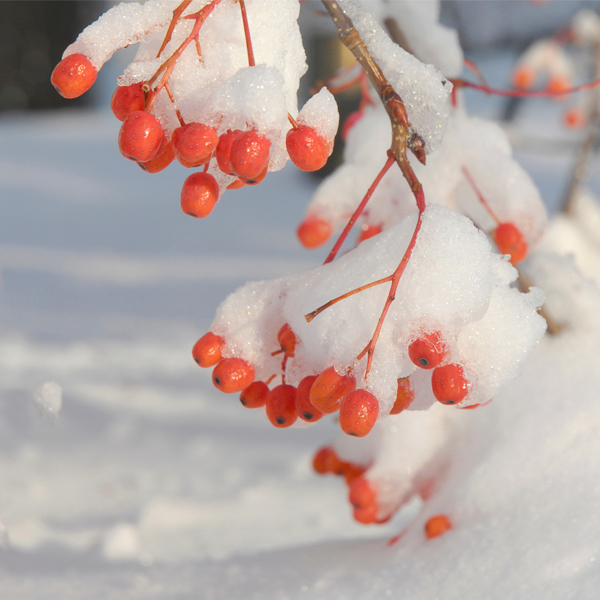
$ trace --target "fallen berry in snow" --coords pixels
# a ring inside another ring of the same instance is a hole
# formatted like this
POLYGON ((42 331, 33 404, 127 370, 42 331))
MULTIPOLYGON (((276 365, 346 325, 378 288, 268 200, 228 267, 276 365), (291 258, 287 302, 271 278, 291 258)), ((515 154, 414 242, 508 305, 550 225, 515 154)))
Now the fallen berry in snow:
POLYGON ((266 383, 262 381, 255 381, 242 391, 240 395, 240 403, 247 408, 259 408, 265 405, 269 393, 269 389, 266 383))
POLYGON ((235 174, 244 179, 254 179, 258 177, 268 165, 271 142, 268 138, 255 131, 251 130, 242 133, 232 142, 230 154, 231 165, 235 174))
POLYGON ((447 353, 447 347, 442 338, 440 332, 434 331, 420 336, 409 345, 408 349, 408 353, 411 360, 415 365, 423 369, 431 369, 437 367, 444 359, 447 353))
POLYGON ((64 97, 68 99, 72 99, 80 96, 90 89, 97 77, 97 71, 93 66, 87 57, 82 54, 71 54, 60 61, 60 62, 55 68, 51 76, 51 81, 57 91, 64 97))
POLYGON ((278 333, 277 338, 281 348, 287 356, 291 358, 294 357, 297 340, 295 335, 287 322, 281 328, 278 333))
POLYGON ((208 332, 197 341, 192 350, 192 355, 196 363, 203 368, 211 367, 217 364, 222 358, 222 350, 225 344, 223 338, 220 337, 211 332, 208 332))
POLYGON ((398 379, 398 387, 396 400, 390 412, 390 415, 398 414, 410 406, 410 405, 414 399, 414 391, 412 388, 409 378, 407 377, 398 379))
POLYGON ((110 105, 113 113, 118 120, 124 121, 127 116, 133 112, 145 110, 145 98, 141 82, 127 86, 118 86, 113 94, 110 105))
POLYGON ((285 428, 291 426, 297 419, 295 400, 296 394, 296 388, 290 385, 282 384, 272 389, 267 396, 266 403, 266 410, 267 416, 272 424, 279 428, 285 428))
POLYGON ((138 162, 139 166, 145 171, 149 173, 156 173, 161 171, 168 167, 173 161, 175 157, 172 140, 165 135, 158 151, 154 158, 145 162, 138 162))
POLYGON ((184 213, 196 218, 204 218, 210 214, 214 208, 219 198, 219 186, 214 177, 208 173, 202 172, 198 172, 191 175, 186 179, 182 188, 181 197, 181 207, 184 213))
POLYGON ((123 122, 118 137, 118 144, 122 155, 131 160, 142 162, 147 162, 155 157, 159 149, 163 139, 163 131, 159 120, 153 115, 144 111, 136 111, 129 114, 123 122))
POLYGON ((513 74, 513 85, 515 88, 524 90, 529 89, 535 84, 536 77, 536 73, 534 69, 527 65, 519 65, 515 70, 513 74))
POLYGON ((460 402, 467 396, 469 389, 469 384, 464 374, 463 366, 457 364, 451 364, 435 368, 432 375, 432 390, 435 397, 440 403, 448 405, 456 404, 460 402))
POLYGON ((296 167, 304 171, 311 172, 321 169, 326 163, 329 155, 329 144, 325 139, 318 135, 314 129, 305 125, 302 125, 297 128, 292 128, 288 133, 286 137, 286 146, 289 157, 296 167))
POLYGON ((425 525, 425 534, 428 539, 431 539, 442 535, 451 529, 452 529, 452 523, 446 515, 440 514, 442 515, 436 515, 428 519, 425 525))
POLYGON ((206 164, 209 160, 213 151, 216 149, 219 142, 219 138, 214 128, 201 123, 192 122, 176 129, 173 134, 173 140, 175 155, 182 164, 187 167, 197 167, 206 164))
POLYGON ((321 218, 316 216, 309 216, 299 225, 297 232, 297 236, 304 247, 308 249, 316 248, 327 242, 331 236, 333 232, 332 226, 328 222, 321 218))
POLYGON ((506 222, 498 225, 496 229, 492 232, 492 236, 501 254, 506 254, 510 255, 510 263, 517 264, 526 258, 528 250, 528 246, 523 236, 517 227, 512 223, 506 222))
POLYGON ((357 437, 364 437, 372 430, 377 420, 379 412, 379 402, 374 395, 362 389, 357 389, 344 396, 340 406, 339 422, 342 430, 346 434, 357 437))
POLYGON ((219 362, 213 370, 212 379, 215 386, 224 393, 233 393, 240 392, 246 388, 253 382, 255 375, 255 371, 252 365, 240 358, 225 358, 219 362))
POLYGON ((323 413, 311 404, 310 399, 310 390, 317 376, 307 376, 301 380, 297 387, 296 400, 296 410, 299 417, 305 421, 310 422, 315 422, 322 418, 323 413))
POLYGON ((335 371, 334 367, 329 367, 319 374, 313 384, 310 391, 310 403, 326 415, 335 412, 339 409, 343 397, 347 394, 355 389, 356 385, 354 377, 346 375, 340 375, 335 371))

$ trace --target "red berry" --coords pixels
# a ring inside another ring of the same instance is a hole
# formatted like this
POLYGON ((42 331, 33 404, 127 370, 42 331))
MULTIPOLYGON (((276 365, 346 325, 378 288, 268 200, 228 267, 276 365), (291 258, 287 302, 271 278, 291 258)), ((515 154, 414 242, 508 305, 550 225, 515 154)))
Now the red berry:
POLYGON ((521 65, 514 70, 513 77, 513 86, 518 89, 528 89, 532 87, 535 83, 536 78, 536 74, 535 70, 531 67, 527 65, 521 65))
POLYGON ((359 477, 354 480, 350 486, 349 495, 349 500, 354 508, 365 508, 376 503, 377 495, 368 479, 364 477, 359 477))
POLYGON ((296 409, 295 405, 296 389, 294 386, 283 384, 274 388, 268 394, 266 402, 266 409, 267 417, 273 425, 279 428, 285 428, 291 426, 297 419, 296 409))
POLYGON ((281 348, 287 356, 291 358, 294 357, 297 340, 295 335, 289 325, 286 322, 281 328, 278 333, 277 338, 281 348))
POLYGON ((234 174, 234 170, 231 161, 231 147, 233 143, 243 132, 240 130, 235 130, 233 131, 229 130, 220 136, 215 155, 216 155, 217 163, 221 171, 228 174, 234 174))
POLYGON ((550 75, 547 86, 547 91, 554 95, 557 95, 559 99, 564 96, 563 92, 564 93, 572 87, 570 79, 567 76, 558 74, 550 75))
POLYGON ((340 408, 339 421, 342 431, 349 435, 357 437, 364 437, 372 430, 377 420, 379 412, 379 402, 374 395, 362 389, 358 389, 347 394, 343 399, 340 408))
POLYGON ((226 187, 227 190, 234 189, 239 189, 245 186, 246 184, 245 182, 240 179, 236 179, 226 187))
POLYGON ((579 129, 583 128, 586 124, 586 117, 583 112, 581 108, 574 106, 566 110, 563 116, 563 121, 566 126, 571 129, 579 129))
POLYGON ((297 128, 290 129, 286 137, 286 147, 290 158, 295 165, 300 169, 307 172, 319 170, 326 164, 329 154, 330 145, 324 138, 318 135, 314 129, 305 125, 302 125, 297 128))
POLYGON ((414 390, 413 390, 408 377, 398 379, 398 387, 396 400, 390 412, 391 415, 398 414, 410 406, 410 405, 414 399, 414 390))
POLYGON ((271 142, 268 138, 252 130, 241 133, 233 142, 231 146, 230 159, 234 173, 243 178, 248 179, 253 179, 258 177, 268 165, 271 142))
POLYGON ((208 332, 197 341, 192 350, 192 355, 195 361, 200 367, 207 368, 216 365, 222 358, 222 350, 225 344, 224 339, 211 332, 208 332))
POLYGON ((158 151, 154 158, 149 161, 143 163, 138 161, 138 163, 141 168, 147 172, 152 173, 156 173, 161 171, 168 167, 173 161, 175 157, 172 140, 165 135, 158 151))
POLYGON ((173 134, 173 138, 175 154, 179 161, 186 167, 194 167, 201 166, 207 163, 218 144, 219 138, 214 128, 201 123, 190 123, 176 129, 173 134))
POLYGON ((332 447, 322 447, 315 455, 313 459, 313 469, 319 474, 325 474, 329 473, 342 474, 342 463, 335 452, 332 447))
POLYGON ((87 57, 82 54, 71 54, 63 59, 55 68, 51 76, 51 82, 59 93, 64 97, 68 99, 72 99, 80 96, 91 88, 97 77, 97 70, 91 63, 87 57))
POLYGON ((118 86, 113 94, 110 105, 113 113, 118 120, 123 121, 132 112, 144 110, 145 104, 145 97, 141 82, 127 86, 118 86))
POLYGON ((268 172, 268 165, 266 165, 262 172, 255 177, 240 177, 240 180, 244 183, 248 185, 257 185, 263 181, 266 176, 268 172))
POLYGON ((308 376, 302 379, 298 385, 296 397, 296 410, 299 417, 305 421, 310 422, 316 422, 322 418, 323 414, 320 410, 313 406, 310 400, 310 390, 317 376, 308 376))
POLYGON ((246 388, 253 382, 255 375, 255 371, 252 365, 240 358, 225 358, 219 362, 213 371, 212 378, 214 385, 224 393, 231 393, 240 392, 246 388))
POLYGON ((513 224, 509 222, 505 222, 498 225, 492 234, 493 237, 500 253, 510 255, 510 263, 517 264, 527 257, 528 246, 523 236, 517 227, 513 224))
POLYGON ((356 385, 354 377, 350 376, 339 375, 333 367, 329 367, 318 375, 311 388, 309 397, 311 404, 325 414, 331 414, 339 409, 342 399, 346 394, 354 390, 356 385))
POLYGON ((346 141, 350 131, 358 121, 362 118, 364 114, 364 110, 360 109, 350 114, 349 114, 344 123, 341 134, 343 141, 346 141))
POLYGON ((372 524, 377 522, 377 514, 379 509, 377 504, 372 504, 364 508, 354 508, 353 512, 353 516, 356 521, 362 524, 372 524))
POLYGON ((197 218, 203 218, 207 216, 211 213, 219 198, 219 187, 214 177, 208 173, 202 172, 197 172, 189 176, 184 183, 181 194, 181 207, 184 213, 197 218))
POLYGON ((297 235, 301 243, 305 248, 310 249, 316 248, 327 242, 331 236, 333 231, 332 227, 328 222, 321 218, 316 216, 308 216, 300 225, 297 231, 297 235))
POLYGON ((425 369, 431 369, 437 367, 444 359, 448 351, 445 343, 439 332, 435 331, 421 335, 408 346, 408 353, 411 360, 416 366, 425 369))
POLYGON ((363 225, 360 233, 357 239, 357 246, 364 241, 373 237, 379 234, 382 230, 382 226, 372 225, 363 225))
POLYGON ((128 159, 140 162, 147 162, 155 157, 159 149, 163 139, 163 133, 161 125, 158 119, 153 115, 144 111, 136 111, 129 114, 124 121, 119 132, 118 141, 120 152, 128 159))
POLYGON ((435 397, 440 403, 450 405, 459 403, 467 396, 469 389, 469 383, 465 377, 463 367, 458 364, 451 364, 435 368, 432 375, 432 390, 435 397))
POLYGON ((266 383, 262 381, 255 381, 242 391, 240 395, 240 403, 247 408, 259 408, 265 405, 269 389, 266 383))
POLYGON ((364 466, 352 463, 343 463, 342 469, 342 473, 346 482, 350 486, 359 476, 363 475, 366 470, 364 466))
POLYGON ((428 539, 431 539, 442 535, 451 529, 452 529, 452 523, 446 515, 440 514, 442 515, 436 515, 428 519, 425 525, 425 534, 428 539))

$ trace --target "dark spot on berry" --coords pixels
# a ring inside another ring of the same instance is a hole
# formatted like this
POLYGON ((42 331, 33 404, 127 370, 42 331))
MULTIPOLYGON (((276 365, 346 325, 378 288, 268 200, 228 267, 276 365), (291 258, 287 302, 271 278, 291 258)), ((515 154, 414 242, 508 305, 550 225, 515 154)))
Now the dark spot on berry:
POLYGON ((217 376, 213 378, 214 383, 218 386, 220 387, 221 383, 220 378, 217 376))
POLYGON ((347 434, 353 436, 358 437, 358 435, 356 433, 350 432, 347 434))
POLYGON ((198 358, 196 357, 194 357, 195 362, 198 364, 200 364, 200 362, 198 358))
POLYGON ((424 358, 420 358, 418 361, 421 366, 425 367, 429 366, 429 362, 426 358, 422 357, 424 358))
POLYGON ((279 425, 281 425, 285 424, 286 420, 286 419, 282 417, 278 417, 277 416, 276 421, 279 425))
POLYGON ((246 402, 244 398, 242 397, 240 397, 240 401, 243 406, 246 406, 246 402))
POLYGON ((314 416, 312 413, 307 412, 303 412, 303 417, 308 420, 312 420, 314 416))

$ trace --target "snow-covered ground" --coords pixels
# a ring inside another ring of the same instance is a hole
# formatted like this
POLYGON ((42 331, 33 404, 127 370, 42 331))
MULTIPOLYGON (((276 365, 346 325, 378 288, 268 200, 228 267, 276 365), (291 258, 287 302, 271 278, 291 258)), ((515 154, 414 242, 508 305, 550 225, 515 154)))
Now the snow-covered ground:
MULTIPOLYGON (((275 599, 296 598, 364 600, 386 598, 479 600, 597 598, 600 585, 600 403, 600 342, 598 331, 585 327, 542 341, 518 378, 488 408, 461 412, 454 440, 448 449, 452 465, 444 483, 427 503, 414 502, 383 527, 361 527, 352 520, 344 486, 330 477, 319 478, 309 469, 312 452, 338 434, 329 418, 307 429, 276 430, 264 418, 213 389, 209 373, 198 369, 190 355, 192 344, 207 330, 219 301, 245 281, 286 275, 321 262, 326 251, 310 254, 300 249, 293 233, 314 185, 290 167, 269 176, 259 187, 229 192, 208 220, 197 221, 181 213, 178 195, 186 171, 176 166, 152 176, 121 157, 115 143, 120 123, 106 113, 61 113, 31 117, 7 116, 0 120, 0 311, 2 371, 0 377, 0 518, 6 526, 11 545, 0 557, 0 597, 10 599, 275 599), (54 379, 63 387, 63 407, 55 421, 39 415, 31 397, 40 384, 54 379), (427 542, 421 530, 426 517, 443 511, 451 516, 455 527, 443 537, 427 542), (394 547, 387 547, 387 540, 410 524, 406 534, 394 547)), ((524 149, 519 155, 551 205, 556 205, 568 180, 574 139, 555 126, 556 106, 548 102, 527 106, 513 132, 528 139, 563 140, 560 151, 541 157, 524 149), (521 127, 530 116, 534 125, 521 127)))

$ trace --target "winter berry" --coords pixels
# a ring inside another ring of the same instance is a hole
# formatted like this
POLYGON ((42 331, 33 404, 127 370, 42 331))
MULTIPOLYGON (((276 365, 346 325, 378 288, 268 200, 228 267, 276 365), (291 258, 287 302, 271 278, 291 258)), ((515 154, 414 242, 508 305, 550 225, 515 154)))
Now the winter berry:
POLYGON ((266 176, 268 172, 268 164, 263 170, 263 171, 256 176, 252 177, 240 177, 240 179, 244 184, 249 185, 257 185, 263 181, 266 176))
POLYGON ((364 241, 373 237, 379 234, 382 230, 381 226, 373 225, 366 225, 365 223, 362 227, 357 239, 357 246, 364 241))
POLYGON ((296 405, 295 401, 296 395, 296 389, 294 386, 283 384, 272 389, 267 396, 266 403, 266 409, 267 417, 274 426, 281 428, 285 428, 290 426, 297 420, 296 405))
POLYGON ((208 332, 197 341, 192 350, 192 355, 195 361, 200 367, 207 368, 216 365, 222 358, 222 350, 225 344, 223 338, 211 332, 208 332))
POLYGON ((254 367, 249 363, 242 359, 238 358, 225 358, 219 362, 213 371, 212 378, 214 385, 220 390, 225 393, 233 393, 240 392, 245 389, 253 382, 255 375, 254 367))
POLYGON ((119 133, 118 140, 119 148, 123 156, 131 160, 142 162, 147 162, 155 157, 161 145, 163 138, 163 131, 159 120, 153 115, 144 111, 136 111, 129 114, 124 120, 119 133))
POLYGON ((194 167, 201 166, 207 163, 218 144, 219 138, 214 128, 204 124, 193 122, 185 125, 176 129, 173 134, 173 138, 175 154, 179 161, 186 167, 194 167))
POLYGON ((127 86, 118 86, 113 94, 110 105, 113 113, 118 120, 123 121, 132 112, 144 110, 145 104, 145 97, 141 82, 127 86))
POLYGON ((536 74, 535 70, 531 67, 527 65, 521 65, 516 68, 513 74, 513 86, 518 89, 530 89, 535 83, 536 78, 536 74))
POLYGON ((240 394, 240 403, 247 408, 259 408, 265 405, 269 393, 269 389, 266 383, 262 381, 255 381, 246 388, 240 394))
POLYGON ((320 410, 313 406, 310 400, 310 390, 317 376, 307 376, 298 383, 296 398, 296 410, 299 417, 305 421, 310 422, 315 422, 322 418, 323 414, 320 410))
POLYGON ((229 130, 220 136, 219 139, 215 154, 218 165, 221 171, 227 174, 234 174, 234 170, 231 161, 231 147, 233 143, 243 132, 240 130, 235 130, 233 131, 229 130))
POLYGON ((235 189, 239 189, 245 186, 246 184, 245 182, 240 179, 237 179, 227 185, 226 189, 229 190, 235 189))
POLYGON ((554 94, 559 96, 563 96, 565 92, 571 88, 571 81, 567 76, 559 74, 554 74, 549 77, 548 83, 546 88, 549 93, 554 94))
POLYGON ((231 144, 230 159, 233 170, 235 174, 242 178, 251 179, 257 178, 263 171, 268 166, 271 142, 266 136, 260 134, 253 130, 241 133, 231 144))
POLYGON ((197 218, 203 218, 207 216, 211 213, 219 198, 219 186, 214 177, 208 173, 202 172, 197 172, 189 176, 184 183, 181 194, 181 207, 184 213, 197 218))
POLYGON ((313 469, 319 474, 323 475, 329 473, 342 474, 342 463, 333 448, 328 446, 322 448, 317 451, 313 458, 313 469))
POLYGON ((414 391, 408 377, 398 379, 398 388, 395 402, 390 412, 390 415, 398 414, 410 406, 414 399, 414 391))
POLYGON ((68 99, 72 99, 80 96, 91 88, 97 77, 97 70, 91 63, 87 57, 82 54, 71 54, 63 59, 55 68, 51 76, 51 81, 59 94, 68 99))
POLYGON ((439 332, 434 331, 421 335, 410 344, 408 348, 408 353, 411 360, 416 366, 425 369, 432 369, 439 365, 444 359, 448 351, 446 345, 439 332))
POLYGON ((510 255, 510 263, 517 264, 526 258, 528 250, 528 246, 522 234, 514 224, 509 222, 505 222, 498 225, 496 229, 491 233, 500 253, 510 255))
POLYGON ((360 109, 350 113, 345 120, 343 125, 341 134, 343 141, 346 141, 350 131, 354 126, 364 115, 364 110, 360 109))
POLYGON ((354 480, 350 486, 349 495, 349 500, 354 508, 365 508, 375 503, 377 499, 377 496, 372 484, 366 477, 359 477, 354 480))
POLYGON ((450 405, 459 403, 467 396, 469 389, 469 383, 465 376, 463 367, 458 364, 451 364, 435 368, 432 375, 432 390, 435 397, 440 403, 450 405))
POLYGON ((345 480, 346 484, 350 486, 356 479, 363 475, 366 470, 364 466, 358 464, 352 463, 342 463, 342 474, 345 480))
POLYGON ((333 367, 329 367, 317 376, 311 388, 309 397, 311 404, 325 414, 336 412, 339 408, 343 397, 347 394, 355 389, 356 385, 354 377, 349 375, 341 375, 337 373, 333 367))
POLYGON ((287 356, 291 358, 294 357, 297 340, 295 335, 289 325, 286 322, 281 328, 278 333, 277 338, 281 348, 287 356))
POLYGON ((581 108, 575 106, 566 110, 563 116, 563 121, 566 126, 571 129, 580 129, 584 127, 586 123, 586 118, 581 108))
POLYGON ((294 164, 301 170, 309 172, 321 169, 326 163, 329 156, 330 146, 326 139, 317 134, 313 128, 305 125, 302 125, 297 128, 292 128, 288 133, 286 137, 286 147, 290 158, 294 164))
POLYGON ((308 249, 316 248, 326 243, 332 235, 333 231, 332 226, 325 220, 319 217, 313 215, 308 217, 299 225, 297 232, 297 236, 304 247, 308 249))
POLYGON ((372 524, 377 522, 377 515, 379 508, 376 504, 372 504, 364 508, 353 508, 353 518, 358 522, 365 525, 372 524))
POLYGON ((431 539, 442 535, 451 529, 452 529, 452 523, 446 515, 441 514, 439 515, 435 515, 428 519, 425 525, 425 534, 428 539, 431 539))
POLYGON ((379 402, 374 395, 362 389, 357 389, 345 395, 341 403, 339 418, 340 427, 346 434, 357 437, 364 437, 372 430, 377 420, 379 412, 379 402))
POLYGON ((172 140, 165 135, 158 151, 154 158, 146 162, 138 162, 140 167, 147 172, 152 173, 156 173, 161 171, 168 167, 173 161, 175 157, 172 140))

